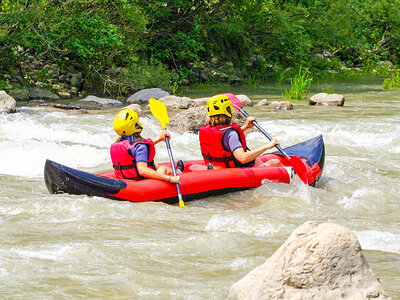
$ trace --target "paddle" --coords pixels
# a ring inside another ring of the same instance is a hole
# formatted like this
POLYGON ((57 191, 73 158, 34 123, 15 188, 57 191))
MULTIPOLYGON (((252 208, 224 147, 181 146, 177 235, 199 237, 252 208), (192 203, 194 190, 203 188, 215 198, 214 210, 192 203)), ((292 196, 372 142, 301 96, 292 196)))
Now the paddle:
MULTIPOLYGON (((291 166, 296 173, 305 184, 308 184, 307 172, 306 168, 301 160, 298 156, 291 156, 291 157, 278 145, 274 146, 282 153, 287 161, 291 166)), ((246 118, 250 116, 240 107, 242 106, 242 102, 235 95, 231 93, 223 93, 227 96, 228 96, 236 110, 237 110, 241 113, 242 113, 246 118)), ((274 139, 257 123, 258 122, 253 121, 254 126, 260 131, 271 141, 274 139)))
MULTIPOLYGON (((152 114, 160 121, 162 129, 166 131, 166 126, 169 122, 169 119, 167 109, 165 105, 165 104, 160 101, 153 98, 152 97, 149 101, 150 109, 152 114)), ((166 143, 170 161, 174 176, 177 176, 174 160, 169 140, 168 136, 164 138, 166 143)), ((178 194, 179 204, 180 208, 185 206, 183 201, 182 194, 181 192, 179 183, 176 183, 177 190, 178 194)))

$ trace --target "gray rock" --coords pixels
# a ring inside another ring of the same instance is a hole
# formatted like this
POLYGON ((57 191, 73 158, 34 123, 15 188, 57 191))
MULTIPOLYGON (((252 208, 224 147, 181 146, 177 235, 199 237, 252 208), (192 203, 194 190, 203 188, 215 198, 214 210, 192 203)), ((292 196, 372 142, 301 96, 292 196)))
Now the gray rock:
POLYGON ((318 93, 320 94, 316 94, 309 98, 309 104, 311 105, 315 105, 334 106, 343 106, 345 101, 345 99, 343 95, 336 94, 318 93))
POLYGON ((193 106, 194 106, 194 100, 188 97, 180 97, 172 95, 169 95, 158 99, 165 104, 168 109, 187 109, 193 106))
POLYGON ((59 100, 60 98, 59 96, 54 94, 49 91, 42 88, 36 87, 32 88, 31 88, 29 92, 29 98, 31 99, 54 100, 59 100))
POLYGON ((76 87, 78 89, 80 89, 81 85, 81 81, 78 76, 74 75, 73 77, 72 75, 71 82, 71 86, 76 87))
POLYGON ((236 97, 242 102, 242 106, 253 106, 253 102, 252 101, 248 96, 243 94, 236 95, 236 97))
POLYGON ((82 102, 98 104, 102 106, 113 106, 122 105, 122 102, 117 100, 105 98, 101 98, 91 95, 90 95, 85 98, 78 101, 78 102, 82 102))
POLYGON ((276 110, 291 110, 293 109, 293 105, 290 102, 286 101, 274 101, 266 107, 276 110))
POLYGON ((171 95, 169 93, 159 88, 152 88, 150 89, 145 89, 137 92, 129 97, 126 101, 126 103, 148 103, 149 99, 152 98, 159 99, 163 97, 171 95))
POLYGON ((391 299, 380 284, 379 280, 371 270, 362 252, 361 247, 354 233, 348 229, 332 223, 325 223, 307 222, 295 230, 284 244, 262 265, 253 270, 230 288, 228 299, 345 299, 391 299))
POLYGON ((5 91, 0 91, 0 113, 15 113, 16 111, 16 100, 12 97, 8 95, 5 91))
POLYGON ((193 99, 193 106, 204 106, 205 108, 207 101, 210 97, 206 97, 208 98, 197 98, 193 99))
POLYGON ((267 99, 263 99, 261 100, 253 106, 256 106, 254 107, 266 106, 270 104, 267 99))
POLYGON ((131 104, 127 106, 122 109, 130 109, 134 111, 140 116, 144 115, 143 111, 140 105, 138 104, 131 104))
MULTIPOLYGON (((198 132, 201 126, 208 124, 209 119, 206 108, 205 106, 199 106, 195 107, 192 107, 184 111, 178 113, 173 117, 171 121, 171 125, 177 128, 178 130, 183 131, 198 132)), ((239 113, 234 110, 232 122, 238 124, 241 126, 245 123, 246 118, 239 113)))
MULTIPOLYGON (((247 95, 241 94, 235 96, 242 102, 242 106, 253 106, 253 102, 252 101, 247 95)), ((210 97, 202 98, 197 98, 193 99, 193 106, 204 106, 205 108, 208 99, 213 96, 215 95, 211 95, 210 97)))

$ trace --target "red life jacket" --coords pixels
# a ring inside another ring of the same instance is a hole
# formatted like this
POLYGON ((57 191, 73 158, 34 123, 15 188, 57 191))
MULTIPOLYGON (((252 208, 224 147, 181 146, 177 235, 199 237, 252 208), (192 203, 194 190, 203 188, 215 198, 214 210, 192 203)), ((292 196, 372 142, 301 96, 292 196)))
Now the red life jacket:
POLYGON ((147 165, 155 169, 154 163, 155 149, 153 141, 150 139, 142 139, 136 140, 131 144, 128 139, 123 139, 122 141, 118 142, 112 144, 110 148, 111 159, 113 164, 115 174, 117 178, 126 178, 138 180, 144 178, 139 175, 136 164, 135 158, 130 155, 128 151, 138 144, 146 144, 148 148, 148 158, 147 165))
POLYGON ((234 129, 238 133, 242 146, 245 151, 248 150, 243 130, 239 126, 235 124, 223 126, 217 126, 211 127, 210 125, 206 125, 201 127, 199 133, 200 145, 202 154, 206 165, 211 162, 215 166, 219 166, 228 168, 237 167, 254 166, 254 160, 245 164, 240 163, 234 156, 232 152, 224 148, 223 141, 225 135, 229 129, 234 129))

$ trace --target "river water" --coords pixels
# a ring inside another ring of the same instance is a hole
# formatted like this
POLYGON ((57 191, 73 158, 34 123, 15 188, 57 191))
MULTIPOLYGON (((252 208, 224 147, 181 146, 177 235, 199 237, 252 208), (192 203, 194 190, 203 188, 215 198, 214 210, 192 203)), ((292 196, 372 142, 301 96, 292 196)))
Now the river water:
MULTIPOLYGON (((361 82, 334 84, 335 92, 345 94, 345 107, 311 107, 304 101, 293 101, 293 111, 272 111, 262 108, 246 108, 272 136, 279 139, 283 148, 323 133, 326 149, 326 162, 322 180, 316 188, 306 187, 296 179, 292 185, 268 183, 256 189, 188 202, 186 208, 159 203, 134 203, 94 197, 61 194, 51 196, 46 188, 42 177, 46 158, 90 173, 110 170, 109 145, 117 138, 111 126, 115 111, 97 111, 87 114, 27 106, 19 107, 21 113, 0 116, 0 298, 26 298, 195 299, 225 299, 231 285, 270 257, 297 227, 309 220, 321 222, 333 222, 351 229, 357 235, 370 266, 394 300, 400 297, 400 91, 382 91, 380 82, 361 82)), ((205 97, 222 92, 245 93, 255 101, 265 98, 271 101, 280 99, 281 89, 263 86, 250 88, 191 90, 184 95, 205 97)), ((174 159, 201 159, 197 135, 189 133, 178 134, 171 128, 174 159)), ((159 122, 149 115, 141 118, 145 136, 155 137, 159 130, 159 122)), ((254 148, 266 142, 260 133, 252 132, 248 135, 249 146, 254 148)), ((157 162, 168 161, 168 153, 161 142, 157 147, 157 162)), ((315 91, 323 87, 316 86, 315 91)))

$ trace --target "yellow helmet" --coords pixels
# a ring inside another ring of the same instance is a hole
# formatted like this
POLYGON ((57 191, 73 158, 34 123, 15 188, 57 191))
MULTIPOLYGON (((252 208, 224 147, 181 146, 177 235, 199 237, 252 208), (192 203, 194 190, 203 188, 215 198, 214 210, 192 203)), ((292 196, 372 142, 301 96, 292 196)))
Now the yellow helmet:
POLYGON ((140 132, 142 131, 143 127, 141 123, 139 122, 137 113, 134 111, 130 109, 123 109, 118 113, 113 122, 113 127, 116 133, 121 136, 122 135, 129 136, 135 133, 140 132))
POLYGON ((233 110, 232 103, 228 96, 227 96, 223 94, 218 94, 208 99, 206 105, 208 114, 210 117, 213 116, 223 114, 229 117, 232 117, 232 112, 233 110))

